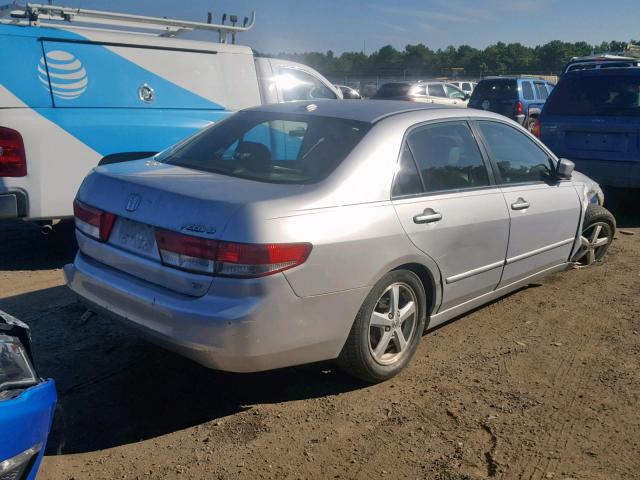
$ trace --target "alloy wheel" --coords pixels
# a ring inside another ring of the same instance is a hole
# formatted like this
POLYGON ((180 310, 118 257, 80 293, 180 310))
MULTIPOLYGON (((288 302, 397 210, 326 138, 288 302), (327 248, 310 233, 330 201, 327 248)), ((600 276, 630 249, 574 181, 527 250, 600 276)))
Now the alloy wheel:
POLYGON ((585 266, 590 265, 601 259, 606 252, 608 246, 612 240, 612 230, 610 225, 605 222, 595 222, 584 229, 580 238, 580 247, 573 259, 573 261, 585 266))
POLYGON ((416 332, 418 310, 416 294, 410 286, 404 283, 394 283, 387 287, 378 300, 369 320, 369 349, 376 362, 382 365, 394 364, 404 356, 416 332))

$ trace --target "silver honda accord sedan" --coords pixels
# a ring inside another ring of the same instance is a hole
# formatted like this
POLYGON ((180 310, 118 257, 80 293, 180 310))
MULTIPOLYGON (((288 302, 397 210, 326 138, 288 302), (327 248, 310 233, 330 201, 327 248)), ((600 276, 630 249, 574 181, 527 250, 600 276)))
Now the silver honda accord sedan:
POLYGON ((390 101, 320 101, 270 105, 244 110, 149 159, 96 167, 84 180, 74 204, 79 251, 73 264, 65 266, 66 283, 93 310, 105 313, 137 329, 141 334, 206 366, 227 371, 249 372, 333 359, 348 372, 368 382, 384 381, 404 369, 414 354, 425 331, 573 263, 590 264, 602 259, 615 234, 615 219, 602 205, 604 198, 598 184, 574 171, 571 161, 556 158, 543 144, 509 119, 487 112, 390 101))

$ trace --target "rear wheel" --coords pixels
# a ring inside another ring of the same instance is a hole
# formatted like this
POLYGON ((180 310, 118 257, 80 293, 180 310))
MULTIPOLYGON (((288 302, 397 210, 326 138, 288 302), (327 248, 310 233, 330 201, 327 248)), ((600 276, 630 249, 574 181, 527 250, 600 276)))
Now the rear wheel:
POLYGON ((527 121, 526 127, 529 132, 533 132, 536 123, 536 119, 534 116, 533 118, 529 118, 527 121))
POLYGON ((346 343, 338 359, 338 365, 349 374, 370 383, 377 383, 393 377, 405 367, 414 355, 424 330, 425 316, 425 293, 421 281, 413 272, 406 270, 397 270, 387 274, 375 285, 365 300, 357 315, 346 343))
POLYGON ((592 265, 603 258, 612 242, 616 228, 616 221, 612 214, 606 209, 599 205, 590 204, 587 209, 580 238, 580 247, 573 259, 574 262, 584 266, 592 265))

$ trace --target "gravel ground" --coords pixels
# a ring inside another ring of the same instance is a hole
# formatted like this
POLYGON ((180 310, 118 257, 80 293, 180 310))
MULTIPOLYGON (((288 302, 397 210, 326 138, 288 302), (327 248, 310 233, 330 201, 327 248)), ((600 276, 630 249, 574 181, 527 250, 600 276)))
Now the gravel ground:
POLYGON ((258 374, 239 375, 209 371, 189 361, 144 342, 99 316, 83 317, 85 310, 63 286, 61 267, 72 258, 68 251, 53 249, 34 226, 20 223, 0 224, 0 307, 32 326, 37 363, 42 375, 56 378, 60 400, 40 479, 198 478, 239 479, 284 478, 396 478, 454 480, 491 478, 518 479, 640 479, 640 371, 640 214, 637 194, 633 199, 611 205, 622 226, 605 262, 590 268, 559 273, 467 315, 425 336, 412 364, 401 376, 383 384, 365 387, 335 370, 330 362, 258 374))

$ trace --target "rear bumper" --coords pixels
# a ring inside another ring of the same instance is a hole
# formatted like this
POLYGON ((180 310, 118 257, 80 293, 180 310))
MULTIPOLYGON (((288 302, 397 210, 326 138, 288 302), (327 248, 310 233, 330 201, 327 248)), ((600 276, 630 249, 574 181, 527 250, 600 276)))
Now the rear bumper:
POLYGON ((51 426, 55 410, 57 399, 54 380, 48 380, 25 391, 17 397, 10 400, 0 401, 0 462, 13 458, 35 447, 40 449, 34 457, 23 459, 29 462, 27 480, 35 479, 38 468, 44 454, 47 439, 51 426))
POLYGON ((626 162, 603 160, 570 159, 576 164, 576 170, 588 176, 602 185, 623 188, 640 188, 640 162, 626 162))
POLYGON ((27 194, 19 190, 9 190, 11 191, 0 192, 0 220, 5 219, 13 219, 27 216, 27 194))
POLYGON ((134 328, 144 337, 210 368, 238 372, 253 372, 336 358, 340 353, 360 305, 368 292, 366 288, 304 298, 296 296, 283 274, 278 274, 253 280, 215 278, 208 293, 200 297, 190 297, 147 282, 100 263, 79 252, 74 263, 66 266, 64 270, 67 285, 92 309, 106 314, 126 325, 134 328))

